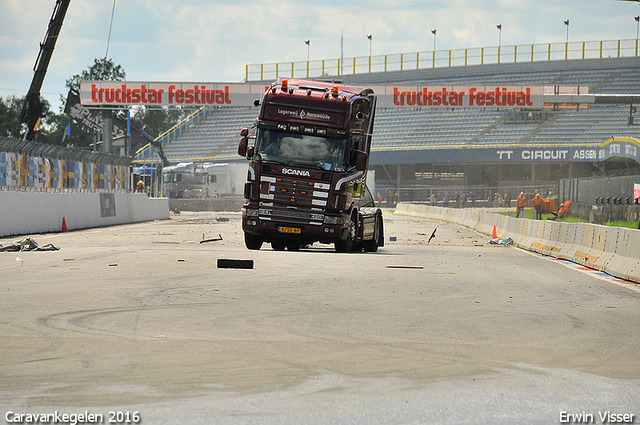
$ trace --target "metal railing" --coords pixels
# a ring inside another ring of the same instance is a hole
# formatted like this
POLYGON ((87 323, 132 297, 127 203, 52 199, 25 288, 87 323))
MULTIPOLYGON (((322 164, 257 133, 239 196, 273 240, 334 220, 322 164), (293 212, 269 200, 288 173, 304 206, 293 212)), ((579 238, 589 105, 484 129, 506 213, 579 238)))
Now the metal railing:
MULTIPOLYGON (((181 121, 163 133, 154 140, 156 142, 160 142, 164 147, 165 145, 181 135, 194 125, 207 117, 212 112, 212 108, 204 106, 199 109, 185 118, 181 121)), ((157 149, 149 143, 136 152, 134 162, 138 162, 143 163, 155 157, 155 161, 160 161, 160 158, 157 154, 157 149)))
POLYGON ((356 74, 461 66, 507 63, 583 59, 592 59, 614 57, 637 57, 639 53, 639 39, 626 39, 624 40, 610 40, 575 42, 565 42, 484 47, 366 56, 338 59, 315 60, 309 61, 250 64, 246 65, 245 81, 259 81, 281 77, 298 78, 308 78, 356 74))

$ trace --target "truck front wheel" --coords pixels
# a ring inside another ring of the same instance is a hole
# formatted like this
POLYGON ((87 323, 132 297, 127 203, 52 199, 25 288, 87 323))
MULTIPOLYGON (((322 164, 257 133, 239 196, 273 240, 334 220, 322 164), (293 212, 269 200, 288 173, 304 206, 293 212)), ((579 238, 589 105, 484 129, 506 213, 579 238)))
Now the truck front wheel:
POLYGON ((357 224, 355 220, 354 215, 351 215, 348 225, 346 235, 346 239, 335 242, 335 248, 336 252, 351 252, 355 243, 357 232, 357 224))
POLYGON ((263 241, 261 237, 257 235, 250 234, 245 232, 244 235, 245 245, 247 249, 252 250, 258 250, 262 247, 263 241))

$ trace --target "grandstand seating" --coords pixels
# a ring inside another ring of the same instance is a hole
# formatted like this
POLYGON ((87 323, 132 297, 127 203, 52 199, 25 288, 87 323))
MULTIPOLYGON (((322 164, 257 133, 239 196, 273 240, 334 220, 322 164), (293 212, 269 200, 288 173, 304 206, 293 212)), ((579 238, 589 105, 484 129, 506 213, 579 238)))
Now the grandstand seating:
MULTIPOLYGON (((640 137, 640 126, 629 125, 629 105, 591 105, 583 109, 561 109, 553 112, 548 120, 536 123, 507 123, 504 118, 505 110, 491 109, 396 108, 377 108, 374 130, 373 147, 384 149, 415 147, 417 149, 451 145, 458 146, 478 144, 529 144, 604 143, 612 137, 640 137)), ((559 85, 588 86, 591 93, 626 94, 640 94, 640 69, 637 58, 630 58, 623 63, 602 60, 546 62, 543 68, 532 63, 451 68, 444 71, 432 72, 428 70, 343 76, 344 81, 351 84, 456 85, 493 85, 508 86, 531 85, 559 85)), ((165 146, 165 152, 170 161, 236 157, 239 130, 243 127, 250 127, 257 116, 257 108, 222 108, 211 111, 208 117, 193 126, 165 146)))
POLYGON ((193 125, 183 133, 165 146, 165 154, 170 161, 196 160, 200 159, 232 156, 236 155, 240 129, 244 127, 250 127, 256 117, 257 113, 255 108, 218 108, 211 111, 207 118, 193 125))

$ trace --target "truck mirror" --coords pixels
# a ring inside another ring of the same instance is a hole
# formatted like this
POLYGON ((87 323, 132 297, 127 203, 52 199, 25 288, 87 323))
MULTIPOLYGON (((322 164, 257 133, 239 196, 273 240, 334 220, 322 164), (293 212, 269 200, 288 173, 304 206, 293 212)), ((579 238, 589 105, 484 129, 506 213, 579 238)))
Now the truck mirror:
POLYGON ((254 147, 252 146, 247 148, 247 158, 252 158, 254 155, 254 147))
POLYGON ((241 136, 243 137, 247 137, 249 133, 249 129, 247 128, 243 128, 240 133, 241 136))
POLYGON ((248 137, 246 135, 242 137, 241 137, 238 148, 238 155, 243 157, 247 156, 248 137))

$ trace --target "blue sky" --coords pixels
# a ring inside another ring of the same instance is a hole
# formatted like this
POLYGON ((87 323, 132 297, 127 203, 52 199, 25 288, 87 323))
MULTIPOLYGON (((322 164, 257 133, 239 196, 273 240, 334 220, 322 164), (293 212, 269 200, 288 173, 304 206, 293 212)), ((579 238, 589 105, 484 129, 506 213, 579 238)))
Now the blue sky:
MULTIPOLYGON (((639 3, 611 0, 397 0, 392 7, 388 0, 364 0, 357 2, 330 0, 315 1, 307 0, 117 0, 108 55, 126 70, 128 81, 147 81, 241 82, 245 77, 245 64, 299 61, 307 60, 306 39, 310 40, 309 53, 311 59, 335 59, 341 56, 340 40, 343 33, 344 57, 368 56, 370 45, 367 35, 372 34, 371 48, 374 55, 433 50, 432 29, 437 29, 437 50, 498 45, 499 32, 495 25, 502 24, 502 45, 565 42, 567 28, 563 21, 569 19, 569 41, 636 39, 637 24, 633 17, 640 15, 639 3)), ((65 94, 64 81, 91 65, 96 57, 105 57, 113 0, 72 0, 42 89, 43 95, 57 109, 60 94, 65 94)), ((33 67, 56 0, 0 0, 0 96, 25 95, 33 76, 33 67)))

